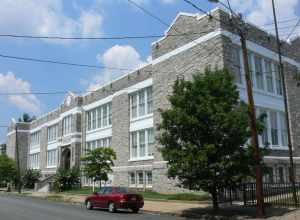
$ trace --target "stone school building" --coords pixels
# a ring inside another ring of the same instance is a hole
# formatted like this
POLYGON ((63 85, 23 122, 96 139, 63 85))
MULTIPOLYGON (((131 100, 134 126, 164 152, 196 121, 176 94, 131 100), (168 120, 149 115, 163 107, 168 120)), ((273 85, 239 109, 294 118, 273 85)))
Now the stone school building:
MULTIPOLYGON (((207 68, 229 68, 235 75, 241 99, 247 101, 246 89, 243 64, 239 37, 229 24, 230 15, 221 9, 214 9, 210 13, 219 20, 213 19, 206 15, 179 13, 165 33, 164 37, 152 43, 152 61, 140 68, 104 85, 97 90, 83 95, 68 94, 61 105, 30 123, 17 123, 17 133, 22 169, 29 168, 42 170, 43 179, 51 179, 59 167, 65 168, 80 167, 80 158, 86 150, 101 147, 112 147, 117 155, 113 173, 110 177, 110 184, 143 189, 150 189, 160 192, 177 192, 183 190, 176 186, 175 181, 167 178, 167 163, 163 159, 159 149, 162 147, 157 140, 158 133, 157 126, 161 120, 159 109, 165 109, 169 107, 168 97, 172 92, 172 85, 179 76, 189 80, 194 74, 207 68)), ((271 172, 265 178, 269 181, 283 182, 289 179, 288 166, 287 128, 285 120, 282 82, 278 70, 278 60, 275 37, 260 29, 254 25, 248 24, 249 28, 248 38, 249 60, 251 68, 255 104, 258 113, 266 112, 267 116, 265 133, 260 137, 260 144, 269 142, 271 153, 264 158, 271 172)), ((284 43, 284 63, 293 142, 297 179, 300 180, 300 91, 294 78, 295 74, 300 68, 300 39, 296 39, 290 43, 284 43)), ((17 157, 15 147, 16 135, 15 124, 11 123, 7 136, 7 154, 13 158, 17 157)), ((89 180, 82 178, 82 184, 87 185, 91 184, 89 180)))

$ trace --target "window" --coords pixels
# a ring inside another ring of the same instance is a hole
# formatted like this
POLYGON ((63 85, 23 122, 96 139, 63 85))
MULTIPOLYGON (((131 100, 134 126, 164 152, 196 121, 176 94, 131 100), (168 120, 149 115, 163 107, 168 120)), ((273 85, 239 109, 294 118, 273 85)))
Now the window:
POLYGON ((34 154, 30 154, 29 157, 29 163, 30 163, 29 165, 31 169, 39 169, 39 163, 40 157, 40 153, 36 153, 34 154))
POLYGON ((281 76, 279 71, 279 67, 278 65, 274 65, 275 80, 276 82, 276 91, 278 95, 282 95, 283 93, 282 83, 281 76))
POLYGON ((146 129, 138 131, 132 132, 131 135, 131 140, 130 149, 131 155, 130 153, 131 158, 129 159, 141 159, 146 158, 144 159, 149 159, 149 156, 152 156, 153 154, 154 136, 154 129, 152 128, 148 129, 146 129))
POLYGON ((233 67, 233 71, 235 75, 235 78, 236 82, 241 84, 242 82, 241 64, 240 59, 240 49, 238 48, 234 48, 232 52, 232 59, 233 67))
POLYGON ((53 149, 55 150, 48 150, 47 153, 47 167, 56 167, 57 165, 58 153, 57 149, 53 149))
POLYGON ((57 125, 53 125, 49 127, 48 128, 47 130, 48 142, 55 141, 57 139, 58 135, 58 125, 56 124, 57 125))
POLYGON ((63 125, 63 135, 67 135, 67 134, 71 133, 72 129, 72 115, 68 115, 70 116, 65 116, 67 117, 63 118, 63 123, 62 121, 63 125))
POLYGON ((152 171, 147 171, 146 174, 146 184, 148 187, 152 186, 152 171))
POLYGON ((265 69, 266 81, 267 91, 271 93, 275 93, 274 92, 273 77, 272 64, 270 60, 265 60, 265 69))
POLYGON ((258 56, 254 56, 255 66, 255 71, 256 83, 256 87, 259 89, 264 90, 264 82, 262 66, 262 58, 258 56))
POLYGON ((30 146, 36 146, 40 144, 40 131, 38 131, 31 134, 31 141, 30 144, 31 142, 30 146))
POLYGON ((279 144, 278 137, 278 130, 277 113, 274 111, 270 111, 270 117, 271 127, 271 131, 272 145, 277 145, 279 144))
POLYGON ((100 128, 106 127, 111 125, 112 121, 112 107, 111 103, 108 103, 88 111, 86 114, 87 114, 87 129, 88 131, 93 130, 100 128))
POLYGON ((144 173, 143 172, 139 172, 137 173, 138 181, 138 185, 143 185, 144 183, 144 173))
POLYGON ((264 130, 261 136, 261 144, 264 146, 269 145, 270 141, 269 143, 268 133, 269 129, 268 128, 268 123, 267 110, 263 108, 257 108, 257 112, 258 116, 265 115, 264 122, 263 120, 264 126, 264 130))
POLYGON ((131 111, 131 115, 130 113, 132 119, 140 117, 145 115, 150 114, 153 112, 153 94, 152 87, 147 87, 149 88, 142 89, 130 95, 130 102, 131 108, 130 106, 131 111))
POLYGON ((110 137, 106 138, 104 138, 96 140, 90 141, 86 143, 86 148, 90 150, 93 150, 97 148, 106 147, 111 147, 112 138, 110 137))
POLYGON ((133 172, 129 174, 129 181, 130 185, 135 185, 136 183, 136 179, 135 172, 133 172))

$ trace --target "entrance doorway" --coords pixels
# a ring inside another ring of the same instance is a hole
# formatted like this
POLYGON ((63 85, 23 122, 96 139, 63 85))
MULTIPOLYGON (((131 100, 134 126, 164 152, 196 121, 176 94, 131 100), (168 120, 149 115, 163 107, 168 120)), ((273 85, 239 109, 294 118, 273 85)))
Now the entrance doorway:
POLYGON ((69 148, 67 148, 63 150, 62 153, 61 160, 62 158, 61 164, 61 168, 65 169, 67 169, 65 170, 70 169, 71 156, 71 152, 69 148))

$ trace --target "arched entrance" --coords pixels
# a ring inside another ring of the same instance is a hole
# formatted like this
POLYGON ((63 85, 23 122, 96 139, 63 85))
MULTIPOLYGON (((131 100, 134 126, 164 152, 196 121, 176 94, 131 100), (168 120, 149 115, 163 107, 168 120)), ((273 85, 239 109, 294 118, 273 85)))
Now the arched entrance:
POLYGON ((69 148, 67 148, 62 151, 61 160, 61 168, 66 169, 70 169, 71 156, 71 152, 69 148))

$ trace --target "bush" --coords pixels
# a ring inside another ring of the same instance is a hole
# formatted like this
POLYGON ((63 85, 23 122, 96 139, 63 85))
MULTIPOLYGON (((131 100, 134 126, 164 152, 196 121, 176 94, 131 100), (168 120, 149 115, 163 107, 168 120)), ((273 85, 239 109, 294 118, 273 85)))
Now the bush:
POLYGON ((55 191, 58 192, 62 192, 66 190, 69 190, 79 185, 80 181, 80 170, 76 168, 71 168, 73 169, 59 169, 55 175, 54 177, 54 181, 53 186, 55 191))
POLYGON ((24 188, 30 189, 34 189, 34 184, 38 181, 41 176, 41 174, 40 170, 27 169, 22 177, 22 180, 24 188))

